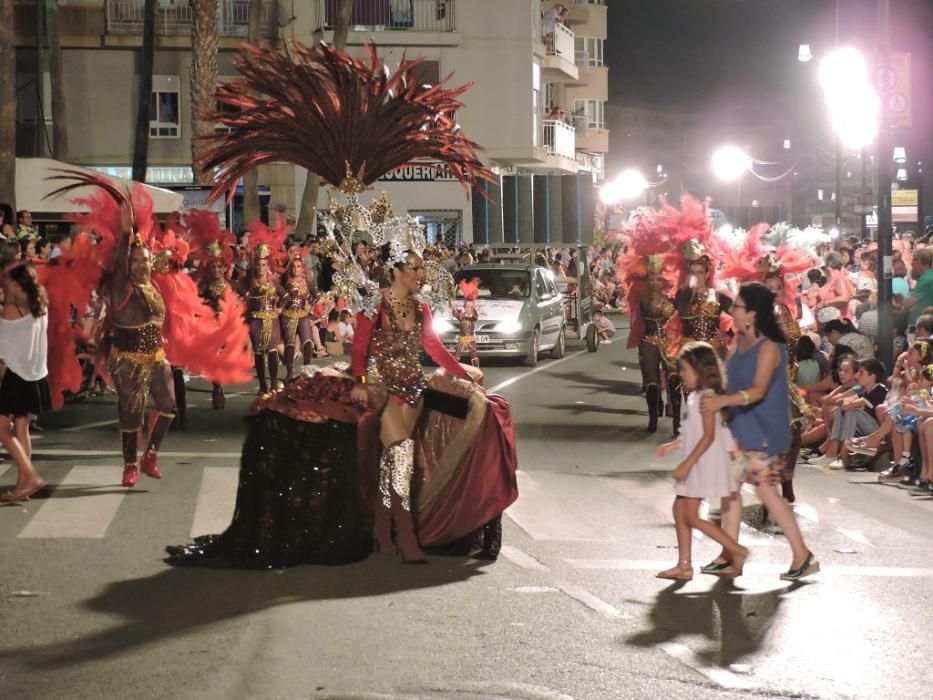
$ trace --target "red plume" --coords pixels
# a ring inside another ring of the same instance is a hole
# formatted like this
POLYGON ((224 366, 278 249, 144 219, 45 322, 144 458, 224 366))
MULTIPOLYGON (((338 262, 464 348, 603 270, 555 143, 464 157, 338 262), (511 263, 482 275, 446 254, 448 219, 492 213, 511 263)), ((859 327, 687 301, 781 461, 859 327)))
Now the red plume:
POLYGON ((477 279, 470 280, 462 279, 459 283, 460 290, 465 300, 476 300, 479 296, 479 291, 480 281, 477 279))

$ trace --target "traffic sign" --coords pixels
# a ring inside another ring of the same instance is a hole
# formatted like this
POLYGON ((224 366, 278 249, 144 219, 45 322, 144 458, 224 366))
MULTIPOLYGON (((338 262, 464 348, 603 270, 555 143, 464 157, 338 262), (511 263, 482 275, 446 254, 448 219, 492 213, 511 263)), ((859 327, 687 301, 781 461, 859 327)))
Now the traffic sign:
POLYGON ((887 93, 887 98, 885 106, 885 118, 889 126, 896 127, 911 127, 911 54, 904 52, 893 52, 888 54, 888 63, 887 67, 882 66, 882 53, 875 53, 875 65, 873 73, 873 81, 880 94, 887 93))

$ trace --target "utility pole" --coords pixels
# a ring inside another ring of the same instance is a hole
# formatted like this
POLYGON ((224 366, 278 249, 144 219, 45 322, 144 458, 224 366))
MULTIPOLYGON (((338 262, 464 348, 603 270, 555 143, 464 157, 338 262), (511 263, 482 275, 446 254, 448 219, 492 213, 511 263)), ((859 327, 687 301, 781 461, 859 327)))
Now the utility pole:
POLYGON ((890 64, 890 0, 878 0, 878 24, 880 31, 879 51, 881 59, 880 67, 881 81, 881 104, 880 127, 877 142, 876 162, 877 174, 877 227, 879 264, 877 269, 879 321, 878 336, 879 357, 888 372, 893 369, 892 282, 892 220, 891 203, 892 163, 891 129, 888 111, 890 88, 887 76, 890 64))
MULTIPOLYGON (((843 195, 842 192, 842 147, 841 138, 838 133, 835 134, 834 149, 834 166, 835 170, 834 197, 835 208, 834 217, 834 225, 839 234, 838 242, 843 239, 842 218, 843 195)), ((835 49, 839 50, 840 28, 840 1, 836 0, 835 5, 835 49)))

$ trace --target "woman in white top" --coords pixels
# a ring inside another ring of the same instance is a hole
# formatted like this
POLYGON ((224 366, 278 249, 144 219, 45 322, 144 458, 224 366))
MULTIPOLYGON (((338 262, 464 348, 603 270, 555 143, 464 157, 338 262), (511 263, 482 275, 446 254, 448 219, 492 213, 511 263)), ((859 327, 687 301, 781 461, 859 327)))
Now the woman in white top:
POLYGON ((37 472, 31 461, 32 452, 29 425, 30 415, 39 415, 51 405, 47 381, 47 335, 48 321, 46 292, 37 282, 31 269, 24 264, 11 268, 6 275, 6 295, 0 318, 0 367, 5 368, 0 385, 0 442, 17 465, 17 481, 14 488, 0 495, 0 501, 9 502, 25 501, 46 486, 46 482, 37 472))

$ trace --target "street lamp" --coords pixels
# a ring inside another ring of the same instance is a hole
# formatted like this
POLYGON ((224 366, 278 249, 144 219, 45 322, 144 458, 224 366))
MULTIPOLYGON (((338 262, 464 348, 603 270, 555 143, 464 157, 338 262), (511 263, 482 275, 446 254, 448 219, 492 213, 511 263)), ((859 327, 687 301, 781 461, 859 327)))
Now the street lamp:
POLYGON ((896 179, 899 181, 905 181, 908 179, 907 168, 897 168, 896 179))
POLYGON ((906 163, 907 159, 905 147, 899 147, 901 146, 893 148, 893 158, 894 162, 901 164, 906 163))
POLYGON ((798 60, 805 63, 810 61, 813 57, 810 46, 809 44, 800 44, 798 52, 798 60))
POLYGON ((711 162, 713 171, 717 178, 726 181, 738 180, 752 165, 752 160, 746 152, 737 146, 725 146, 716 150, 713 154, 711 162))

